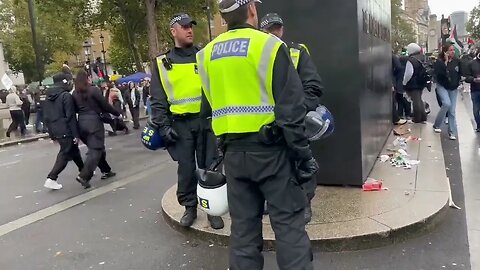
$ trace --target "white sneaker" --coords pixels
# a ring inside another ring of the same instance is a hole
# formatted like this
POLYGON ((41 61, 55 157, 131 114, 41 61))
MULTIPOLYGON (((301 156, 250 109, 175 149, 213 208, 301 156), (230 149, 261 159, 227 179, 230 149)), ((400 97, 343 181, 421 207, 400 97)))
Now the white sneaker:
POLYGON ((439 133, 443 132, 442 131, 442 130, 438 128, 434 128, 434 132, 439 133))
POLYGON ((55 181, 49 178, 47 178, 47 180, 45 182, 44 187, 47 188, 54 190, 57 190, 62 189, 63 186, 55 181))
POLYGON ((449 136, 450 140, 457 140, 456 136, 452 135, 449 136))

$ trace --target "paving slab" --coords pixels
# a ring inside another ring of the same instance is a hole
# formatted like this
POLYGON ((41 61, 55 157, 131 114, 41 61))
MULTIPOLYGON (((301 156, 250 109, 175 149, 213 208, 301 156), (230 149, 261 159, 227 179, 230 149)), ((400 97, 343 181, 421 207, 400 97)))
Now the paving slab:
MULTIPOLYGON (((433 133, 433 128, 431 124, 424 125, 410 125, 411 133, 404 137, 422 138, 422 140, 413 140, 409 142, 406 149, 412 159, 419 159, 421 163, 409 169, 398 168, 391 166, 389 162, 377 162, 370 175, 371 178, 382 180, 388 190, 376 192, 364 192, 360 188, 346 187, 318 187, 316 196, 312 203, 313 215, 312 222, 305 226, 313 245, 316 249, 326 251, 339 251, 365 249, 382 246, 398 242, 431 231, 443 218, 448 208, 448 184, 442 152, 440 136, 433 133), (438 157, 436 151, 440 151, 438 157)), ((186 234, 227 245, 231 221, 228 214, 223 217, 225 221, 225 228, 221 230, 214 230, 209 227, 204 213, 199 210, 199 217, 191 228, 186 229, 179 226, 179 222, 184 210, 176 201, 176 186, 172 186, 164 195, 162 202, 163 213, 169 223, 175 228, 186 234)), ((275 236, 267 216, 263 218, 263 236, 266 249, 274 249, 275 236)), ((391 153, 389 149, 396 148, 391 144, 396 138, 392 132, 381 154, 391 153)))

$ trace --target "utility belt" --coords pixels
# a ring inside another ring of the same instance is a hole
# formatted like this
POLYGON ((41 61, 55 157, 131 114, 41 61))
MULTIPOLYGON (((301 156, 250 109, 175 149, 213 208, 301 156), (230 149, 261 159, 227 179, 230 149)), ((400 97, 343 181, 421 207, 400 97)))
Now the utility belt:
POLYGON ((284 150, 287 146, 280 128, 274 123, 262 127, 259 132, 255 133, 233 134, 228 134, 224 136, 225 146, 228 151, 235 151, 233 152, 241 151, 256 152, 275 151, 284 150))
POLYGON ((200 117, 200 113, 187 113, 183 114, 172 114, 172 118, 175 120, 185 120, 198 118, 200 117))

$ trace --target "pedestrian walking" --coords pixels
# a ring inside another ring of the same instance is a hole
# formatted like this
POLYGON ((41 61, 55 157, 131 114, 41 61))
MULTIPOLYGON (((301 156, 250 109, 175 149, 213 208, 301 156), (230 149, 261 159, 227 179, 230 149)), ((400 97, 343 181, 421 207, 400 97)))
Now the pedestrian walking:
POLYGON ((480 48, 476 48, 476 55, 475 59, 471 61, 468 67, 467 75, 466 80, 470 85, 471 96, 473 107, 473 113, 476 124, 476 132, 480 132, 480 48))
POLYGON ((283 269, 313 269, 312 261, 313 257, 309 238, 305 230, 305 214, 306 200, 301 185, 311 179, 319 168, 312 155, 305 132, 304 120, 306 115, 303 86, 290 57, 289 50, 278 38, 257 30, 258 20, 255 1, 235 0, 222 0, 219 4, 219 9, 228 26, 228 32, 221 34, 197 54, 198 70, 202 79, 203 90, 212 110, 212 127, 215 135, 221 137, 227 183, 229 209, 232 223, 230 241, 230 269, 263 269, 262 215, 266 199, 268 207, 271 225, 275 233, 278 268, 283 269))
POLYGON ((413 103, 413 123, 425 123, 427 119, 427 113, 426 115, 425 105, 422 96, 423 92, 429 81, 429 76, 426 69, 423 64, 423 60, 422 49, 418 44, 412 43, 407 46, 408 60, 406 64, 405 72, 403 80, 403 84, 404 88, 411 99, 413 103))
POLYGON ((17 93, 16 87, 12 86, 9 90, 9 93, 6 98, 6 105, 8 106, 12 122, 6 132, 6 137, 10 137, 11 131, 17 131, 18 127, 20 127, 21 136, 25 136, 26 132, 26 127, 24 118, 24 114, 22 110, 22 105, 23 103, 17 93))
POLYGON ((455 56, 455 51, 454 46, 449 44, 450 45, 443 46, 438 58, 434 65, 434 74, 436 81, 437 88, 436 90, 442 105, 436 119, 433 127, 435 132, 441 133, 441 128, 445 120, 446 115, 448 114, 448 126, 449 138, 455 141, 458 135, 456 123, 456 107, 458 91, 461 79, 461 63, 455 56))
POLYGON ((59 73, 53 76, 54 85, 49 87, 46 94, 47 98, 44 104, 44 117, 45 123, 48 128, 49 136, 51 140, 57 143, 60 147, 55 163, 48 176, 44 184, 44 187, 54 190, 62 189, 62 185, 57 182, 58 176, 66 167, 69 161, 73 160, 77 166, 79 171, 83 170, 84 165, 78 145, 80 136, 76 117, 75 106, 72 95, 69 93, 73 87, 73 78, 71 74, 59 73))
POLYGON ((98 166, 103 174, 101 179, 106 179, 117 175, 112 170, 106 159, 105 142, 105 132, 103 118, 105 114, 113 114, 115 117, 120 115, 103 97, 100 89, 91 85, 91 81, 88 75, 84 70, 80 70, 77 74, 75 84, 75 90, 73 95, 78 115, 78 119, 80 138, 87 146, 88 150, 84 168, 80 172, 76 180, 86 188, 91 188, 90 181, 93 175, 95 168, 98 166))
POLYGON ((39 90, 34 96, 34 100, 36 108, 36 114, 35 129, 37 133, 41 133, 41 132, 45 133, 47 132, 47 128, 44 119, 44 108, 47 97, 45 88, 41 87, 39 90))
MULTIPOLYGON (((290 56, 299 76, 303 86, 303 90, 305 94, 305 100, 304 102, 307 112, 311 111, 315 111, 320 104, 320 99, 323 94, 324 88, 322 84, 321 78, 306 46, 307 45, 291 42, 286 42, 290 52, 290 56)), ((282 18, 277 13, 269 13, 260 20, 261 24, 261 29, 266 32, 272 34, 282 40, 285 29, 282 18)), ((305 219, 306 223, 311 222, 312 214, 311 202, 314 198, 317 185, 316 179, 312 178, 311 180, 302 185, 307 197, 307 206, 305 209, 305 219)))
MULTIPOLYGON (((173 160, 178 162, 178 178, 177 197, 179 204, 185 207, 185 211, 180 221, 181 225, 185 227, 192 226, 197 217, 197 180, 194 173, 197 168, 204 169, 208 168, 214 161, 217 153, 216 140, 207 121, 200 114, 202 102, 202 88, 196 62, 197 47, 193 46, 193 26, 197 24, 187 13, 178 13, 170 21, 170 29, 175 42, 175 47, 156 58, 156 64, 152 73, 151 92, 151 108, 152 112, 149 124, 153 129, 157 129, 167 144, 167 149, 173 160)), ((208 220, 212 228, 219 229, 225 227, 222 218, 208 215, 208 220)))
POLYGON ((139 118, 140 108, 141 97, 140 93, 136 84, 132 82, 128 82, 128 89, 125 95, 125 101, 128 105, 132 118, 133 124, 133 128, 138 130, 140 126, 139 122, 139 118))

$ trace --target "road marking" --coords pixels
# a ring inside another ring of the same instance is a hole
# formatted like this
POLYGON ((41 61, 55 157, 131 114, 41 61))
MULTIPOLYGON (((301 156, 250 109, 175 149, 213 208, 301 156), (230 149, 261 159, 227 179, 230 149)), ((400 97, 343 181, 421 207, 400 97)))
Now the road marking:
POLYGON ((8 166, 13 165, 21 162, 19 161, 21 160, 15 160, 17 161, 8 162, 0 164, 0 167, 8 166))
POLYGON ((163 161, 160 165, 156 164, 150 167, 145 168, 142 172, 133 175, 104 186, 97 188, 88 192, 69 199, 46 208, 25 216, 13 221, 0 226, 0 237, 11 232, 58 213, 107 193, 115 189, 138 181, 144 179, 148 176, 164 169, 169 165, 172 165, 171 161, 163 161))

